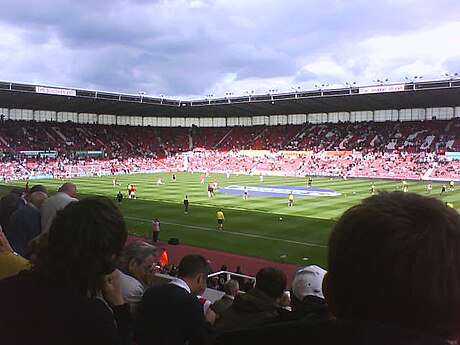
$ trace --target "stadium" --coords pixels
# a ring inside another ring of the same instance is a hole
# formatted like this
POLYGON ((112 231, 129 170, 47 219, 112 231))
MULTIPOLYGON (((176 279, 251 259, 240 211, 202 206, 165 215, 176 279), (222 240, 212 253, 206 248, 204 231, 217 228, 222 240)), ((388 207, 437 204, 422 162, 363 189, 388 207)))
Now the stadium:
POLYGON ((298 0, 289 1, 139 0, 92 1, 90 7, 81 2, 20 0, 3 4, 0 19, 0 336, 3 344, 136 345, 330 344, 425 345, 458 344, 460 337, 460 89, 458 38, 460 4, 451 0, 358 2, 298 0))
POLYGON ((458 182, 460 175, 460 120, 460 80, 443 80, 262 95, 186 101, 26 84, 0 82, 0 100, 2 116, 0 146, 3 156, 0 172, 5 186, 23 186, 26 182, 43 184, 54 192, 63 181, 74 180, 81 195, 101 194, 114 198, 119 189, 125 194, 128 183, 136 186, 137 200, 126 199, 121 205, 133 234, 150 239, 150 221, 155 217, 162 219, 162 239, 179 238, 181 243, 276 261, 281 260, 298 265, 308 263, 325 265, 326 244, 331 225, 347 208, 369 196, 372 182, 377 191, 402 189, 406 180, 411 191, 426 195, 428 183, 433 186, 430 194, 459 208, 460 196, 455 189, 440 193, 442 186, 458 182), (227 218, 224 234, 214 231, 214 213, 219 207, 225 210, 227 218), (182 201, 185 195, 190 197, 192 212, 183 218, 182 201), (219 182, 213 198, 207 197, 206 185, 219 182), (291 191, 295 197, 295 207, 287 207, 287 198, 291 191), (242 200, 244 186, 248 188, 249 200, 242 200), (172 181, 171 174, 178 174, 177 181, 172 181), (111 181, 115 176, 118 180, 115 187, 111 181), (158 178, 165 184, 157 185, 158 178))

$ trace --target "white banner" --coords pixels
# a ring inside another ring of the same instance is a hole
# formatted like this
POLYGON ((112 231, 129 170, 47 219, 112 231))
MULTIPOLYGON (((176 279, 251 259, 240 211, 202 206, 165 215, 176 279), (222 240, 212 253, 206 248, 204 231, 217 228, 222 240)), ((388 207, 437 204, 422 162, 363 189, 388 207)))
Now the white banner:
POLYGON ((39 93, 49 94, 53 95, 72 96, 76 96, 76 91, 74 90, 68 89, 54 88, 37 86, 36 88, 36 92, 39 93))
POLYGON ((401 85, 393 85, 383 86, 385 85, 370 87, 359 88, 359 94, 377 93, 392 92, 397 92, 404 91, 404 84, 399 84, 401 85))

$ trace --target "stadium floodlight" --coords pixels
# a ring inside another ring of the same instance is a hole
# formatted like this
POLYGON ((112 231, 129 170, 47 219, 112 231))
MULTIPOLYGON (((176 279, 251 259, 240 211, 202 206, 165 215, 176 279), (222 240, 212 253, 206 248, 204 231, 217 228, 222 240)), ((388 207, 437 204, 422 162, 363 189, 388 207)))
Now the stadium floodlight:
POLYGON ((143 91, 140 91, 138 92, 140 96, 140 101, 142 104, 143 99, 147 94, 147 93, 143 91))
POLYGON ((273 105, 274 103, 274 99, 273 94, 279 91, 277 90, 279 89, 269 89, 268 91, 268 95, 270 96, 272 103, 273 105))
POLYGON ((448 81, 449 79, 449 87, 452 87, 452 82, 459 78, 459 74, 457 73, 445 73, 444 76, 445 76, 448 81))
POLYGON ((381 85, 383 85, 389 81, 389 79, 387 78, 383 79, 377 79, 373 80, 373 82, 378 83, 381 85))
POLYGON ((320 91, 320 95, 322 96, 324 95, 323 90, 325 88, 329 86, 329 84, 315 84, 316 89, 319 91, 320 91))
POLYGON ((295 87, 290 87, 290 89, 294 91, 295 95, 295 98, 298 98, 298 92, 300 91, 301 87, 299 86, 295 87))
POLYGON ((208 100, 208 105, 211 105, 211 99, 213 98, 213 94, 208 94, 206 96, 205 94, 205 98, 208 100))
POLYGON ((315 87, 320 90, 323 88, 327 87, 330 85, 328 84, 315 84, 315 87))
POLYGON ((234 93, 232 92, 227 92, 225 95, 227 99, 228 103, 231 103, 231 101, 230 97, 234 95, 234 93))
POLYGON ((453 80, 459 78, 459 74, 457 73, 445 73, 444 76, 448 78, 446 79, 453 80))
POLYGON ((351 82, 344 82, 344 85, 351 89, 352 87, 356 86, 357 82, 355 81, 351 82))
POLYGON ((406 82, 407 83, 416 83, 414 82, 419 81, 424 78, 422 77, 424 76, 420 76, 416 75, 411 77, 405 76, 406 82))
POLYGON ((249 95, 248 96, 248 100, 251 101, 251 95, 254 94, 254 90, 250 90, 252 91, 245 91, 245 94, 249 95))

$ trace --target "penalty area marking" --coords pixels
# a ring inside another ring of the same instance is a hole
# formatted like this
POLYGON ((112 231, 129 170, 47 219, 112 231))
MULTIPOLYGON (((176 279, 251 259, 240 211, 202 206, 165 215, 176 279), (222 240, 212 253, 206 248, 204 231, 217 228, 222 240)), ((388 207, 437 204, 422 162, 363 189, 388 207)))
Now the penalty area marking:
MULTIPOLYGON (((287 243, 301 245, 305 246, 322 248, 326 248, 328 246, 311 243, 282 239, 252 234, 240 232, 232 232, 224 230, 215 230, 217 229, 203 227, 184 224, 176 223, 172 222, 162 221, 162 223, 177 226, 195 229, 199 230, 217 232, 222 233, 226 233, 246 237, 257 238, 261 239, 287 243)), ((150 223, 150 220, 134 217, 125 216, 126 219, 136 220, 148 223, 150 223)))

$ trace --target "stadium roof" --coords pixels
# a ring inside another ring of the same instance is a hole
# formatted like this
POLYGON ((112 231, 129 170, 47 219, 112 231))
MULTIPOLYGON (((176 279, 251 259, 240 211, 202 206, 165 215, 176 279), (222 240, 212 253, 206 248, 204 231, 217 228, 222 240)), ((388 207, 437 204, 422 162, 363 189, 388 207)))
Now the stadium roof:
POLYGON ((164 98, 156 98, 141 94, 134 95, 66 88, 4 82, 0 82, 0 108, 18 109, 47 110, 61 112, 77 112, 131 116, 174 117, 209 117, 256 116, 319 113, 395 109, 441 107, 451 107, 460 106, 460 79, 399 84, 395 85, 380 85, 368 87, 357 87, 290 92, 290 93, 263 94, 184 101, 164 98))

